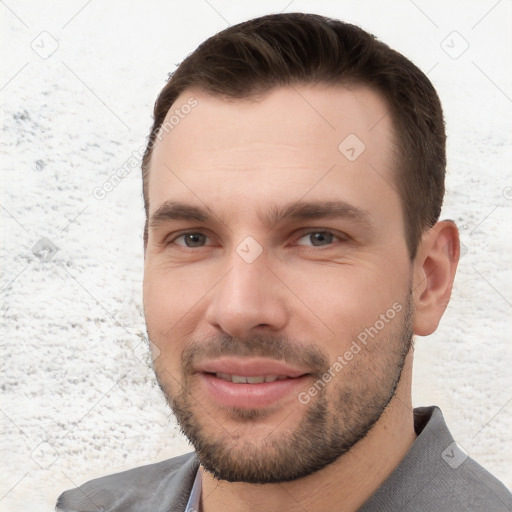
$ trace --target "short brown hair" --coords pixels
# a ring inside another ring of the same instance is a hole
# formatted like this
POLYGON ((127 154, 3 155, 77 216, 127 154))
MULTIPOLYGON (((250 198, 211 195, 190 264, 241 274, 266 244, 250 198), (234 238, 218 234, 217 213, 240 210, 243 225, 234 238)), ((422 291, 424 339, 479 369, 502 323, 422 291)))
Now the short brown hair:
POLYGON ((446 138, 441 104, 433 86, 424 73, 405 57, 357 26, 314 14, 287 13, 264 16, 232 26, 209 38, 184 60, 170 77, 157 99, 154 109, 154 123, 150 133, 142 164, 144 201, 146 213, 145 244, 147 244, 147 220, 149 209, 147 182, 152 150, 167 113, 180 94, 193 87, 223 98, 246 98, 267 92, 279 86, 326 84, 357 84, 369 86, 384 97, 392 116, 399 156, 395 173, 395 185, 401 198, 406 230, 405 236, 411 259, 415 257, 422 232, 435 224, 439 218, 443 200, 446 162, 445 146, 446 138))

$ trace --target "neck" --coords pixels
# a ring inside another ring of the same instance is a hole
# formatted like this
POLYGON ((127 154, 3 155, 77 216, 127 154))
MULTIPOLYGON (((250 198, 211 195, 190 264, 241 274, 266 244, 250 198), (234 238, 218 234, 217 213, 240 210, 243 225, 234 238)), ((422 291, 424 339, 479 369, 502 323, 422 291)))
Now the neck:
POLYGON ((270 512, 286 510, 291 511, 326 512, 334 509, 344 512, 356 511, 385 481, 407 453, 416 438, 411 397, 412 349, 408 356, 394 397, 378 421, 365 438, 360 441, 333 463, 311 475, 294 481, 275 484, 256 485, 238 482, 234 483, 216 480, 211 474, 201 468, 203 472, 202 495, 201 502, 203 512, 214 512, 220 510, 237 510, 247 512, 265 510, 270 512))

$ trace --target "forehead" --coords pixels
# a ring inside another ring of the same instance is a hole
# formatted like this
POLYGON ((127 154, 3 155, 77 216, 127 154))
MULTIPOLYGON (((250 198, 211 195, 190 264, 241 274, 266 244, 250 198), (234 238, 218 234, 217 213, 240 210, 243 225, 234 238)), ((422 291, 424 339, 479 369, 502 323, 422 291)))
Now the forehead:
POLYGON ((275 203, 298 199, 306 193, 312 198, 331 200, 345 188, 357 199, 357 190, 380 194, 384 200, 396 196, 392 173, 395 149, 392 121, 385 101, 370 88, 362 86, 298 86, 275 89, 259 98, 228 100, 191 89, 183 93, 168 112, 165 123, 169 128, 155 145, 151 161, 148 188, 150 213, 167 200, 216 201, 219 209, 226 197, 258 201, 271 197, 275 203))

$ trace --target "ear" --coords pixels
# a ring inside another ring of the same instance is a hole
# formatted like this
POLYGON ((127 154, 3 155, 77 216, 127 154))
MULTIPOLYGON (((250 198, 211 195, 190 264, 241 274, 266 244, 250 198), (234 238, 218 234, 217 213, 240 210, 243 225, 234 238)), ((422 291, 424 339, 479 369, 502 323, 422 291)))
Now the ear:
POLYGON ((414 327, 414 334, 424 336, 432 334, 436 329, 450 299, 452 287, 460 254, 459 234, 455 223, 449 220, 445 220, 437 223, 423 235, 414 261, 413 294, 415 304, 414 327))

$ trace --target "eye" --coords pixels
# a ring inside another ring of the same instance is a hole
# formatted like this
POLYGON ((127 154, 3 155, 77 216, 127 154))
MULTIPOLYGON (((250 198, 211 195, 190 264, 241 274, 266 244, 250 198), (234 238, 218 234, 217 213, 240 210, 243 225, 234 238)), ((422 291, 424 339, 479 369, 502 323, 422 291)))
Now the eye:
POLYGON ((332 244, 333 242, 342 240, 342 238, 328 231, 315 231, 306 234, 300 238, 297 242, 298 245, 310 245, 316 247, 327 246, 332 244))
POLYGON ((208 237, 202 233, 190 232, 191 233, 186 233, 179 236, 172 240, 170 242, 183 247, 195 248, 196 247, 203 247, 207 243, 208 237))

